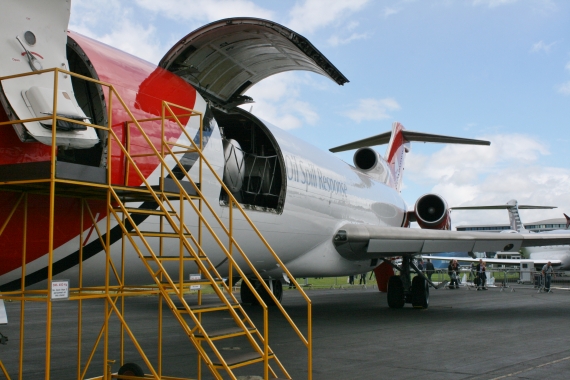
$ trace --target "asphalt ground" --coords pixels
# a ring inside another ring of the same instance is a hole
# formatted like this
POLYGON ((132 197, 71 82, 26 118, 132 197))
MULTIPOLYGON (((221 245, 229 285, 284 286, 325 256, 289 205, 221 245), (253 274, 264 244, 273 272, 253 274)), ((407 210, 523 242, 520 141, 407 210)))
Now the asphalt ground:
MULTIPOLYGON (((392 310, 387 307, 386 296, 369 285, 366 289, 356 286, 350 289, 324 289, 307 291, 313 303, 313 379, 570 379, 570 290, 553 288, 553 293, 537 293, 537 289, 519 287, 507 289, 491 288, 484 292, 465 288, 432 290, 429 310, 417 310, 408 305, 403 309, 392 310)), ((54 302, 50 379, 77 379, 77 301, 54 302)), ((307 379, 307 351, 274 306, 270 311, 269 337, 271 346, 294 379, 307 379)), ((24 379, 45 378, 45 304, 27 302, 25 316, 24 379)), ((196 377, 196 358, 194 350, 176 322, 165 308, 164 331, 164 375, 192 378, 196 377)), ((126 299, 127 322, 151 360, 156 360, 157 322, 157 301, 152 296, 126 299)), ((0 332, 9 337, 8 344, 0 346, 0 357, 12 378, 17 378, 20 302, 6 302, 9 325, 0 326, 0 332)), ((101 327, 104 308, 102 301, 84 302, 82 362, 86 359, 101 327)), ((306 329, 307 306, 296 292, 286 291, 282 305, 302 329, 306 329)), ((119 359, 118 325, 115 317, 109 339, 110 359, 119 359)), ((86 378, 97 376, 103 373, 102 350, 99 346, 86 378)), ((226 352, 245 350, 245 342, 235 338, 221 344, 221 351, 226 352)), ((145 366, 131 343, 126 343, 125 359, 145 366)), ((238 374, 251 379, 262 374, 260 367, 239 369, 238 374)), ((262 316, 261 308, 249 305, 245 308, 259 327, 262 316)), ((228 323, 228 318, 222 318, 217 323, 228 323)), ((214 301, 205 296, 205 302, 214 301)), ((203 378, 213 378, 208 373, 203 378)))

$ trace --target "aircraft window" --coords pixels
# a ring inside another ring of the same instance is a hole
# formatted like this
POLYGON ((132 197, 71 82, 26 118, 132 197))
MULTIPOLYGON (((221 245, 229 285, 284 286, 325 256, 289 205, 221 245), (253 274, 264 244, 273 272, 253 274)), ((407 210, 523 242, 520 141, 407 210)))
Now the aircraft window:
POLYGON ((26 31, 24 34, 24 38, 27 44, 31 46, 34 46, 36 43, 36 37, 34 33, 30 31, 26 31))

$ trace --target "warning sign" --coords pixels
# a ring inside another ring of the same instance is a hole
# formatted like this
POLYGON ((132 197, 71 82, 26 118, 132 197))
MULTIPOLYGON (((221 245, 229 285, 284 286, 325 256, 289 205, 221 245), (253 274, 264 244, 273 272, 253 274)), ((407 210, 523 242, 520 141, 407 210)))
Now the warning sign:
POLYGON ((61 300, 65 300, 69 299, 69 280, 52 280, 51 285, 51 299, 52 301, 61 300))
MULTIPOLYGON (((189 278, 191 282, 192 281, 200 281, 201 279, 201 274, 190 274, 189 278)), ((198 284, 194 284, 190 285, 190 290, 200 290, 201 286, 198 284)))

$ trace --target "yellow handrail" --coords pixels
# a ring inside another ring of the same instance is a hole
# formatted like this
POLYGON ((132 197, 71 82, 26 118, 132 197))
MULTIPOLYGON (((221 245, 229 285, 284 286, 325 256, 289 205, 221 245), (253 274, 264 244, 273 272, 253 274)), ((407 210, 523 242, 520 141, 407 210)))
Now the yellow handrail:
MULTIPOLYGON (((55 170, 56 158, 57 120, 62 120, 102 130, 107 132, 107 170, 106 185, 90 183, 93 188, 107 189, 107 232, 105 241, 91 210, 87 208, 100 242, 106 253, 105 285, 101 287, 73 288, 79 294, 69 299, 106 298, 105 308, 107 316, 101 334, 105 333, 104 361, 107 362, 108 317, 114 312, 138 349, 138 345, 116 305, 118 297, 137 293, 124 285, 124 273, 119 274, 110 255, 110 216, 113 215, 136 251, 142 257, 141 253, 123 222, 128 221, 139 236, 143 235, 113 188, 122 188, 112 183, 113 166, 112 145, 116 143, 123 156, 124 174, 123 186, 130 191, 147 191, 164 212, 164 216, 175 232, 180 235, 181 244, 190 254, 201 256, 204 252, 201 246, 202 236, 202 225, 206 228, 228 259, 230 274, 229 285, 223 282, 222 287, 212 286, 219 297, 227 301, 221 290, 226 290, 232 301, 238 302, 232 291, 233 269, 242 277, 242 282, 251 289, 264 311, 264 330, 262 336, 257 332, 263 345, 263 350, 233 308, 229 309, 235 320, 244 330, 253 347, 264 355, 264 377, 275 374, 268 364, 269 351, 268 340, 268 315, 267 306, 233 257, 234 246, 308 350, 308 378, 312 379, 312 315, 311 302, 309 298, 257 228, 214 169, 206 159, 202 150, 202 113, 163 100, 161 117, 137 120, 118 93, 113 85, 65 70, 55 68, 2 77, 2 81, 25 76, 54 72, 54 95, 52 116, 0 122, 0 126, 47 120, 52 120, 51 165, 49 180, 29 180, 7 181, 3 184, 25 184, 50 182, 50 220, 54 220, 55 183, 79 184, 81 182, 56 178, 55 170), (238 210, 273 257, 282 271, 287 275, 307 302, 308 312, 307 337, 299 330, 233 236, 234 207, 238 210), (102 126, 57 116, 57 93, 59 72, 107 87, 108 91, 108 125, 102 126), (182 206, 179 227, 166 208, 175 209, 168 198, 157 194, 138 167, 134 158, 156 156, 161 166, 160 189, 164 189, 164 179, 167 173, 179 189, 181 203, 187 200, 198 217, 198 235, 190 234, 191 245, 186 234, 190 232, 184 221, 182 206), (199 156, 199 178, 202 185, 202 164, 206 165, 228 196, 230 209, 229 228, 222 221, 176 155, 190 152, 196 152, 199 156), (112 120, 114 96, 131 120, 124 122, 126 128, 122 139, 115 133, 112 120), (130 123, 134 125, 151 150, 149 154, 130 154, 130 123), (186 145, 165 140, 164 129, 166 120, 174 120, 191 145, 186 145), (161 127, 160 152, 141 126, 142 121, 160 121, 161 127), (200 116, 199 132, 200 136, 199 147, 180 121, 180 117, 189 117, 200 116), (172 157, 178 167, 194 188, 197 196, 190 196, 165 160, 166 155, 172 157), (229 250, 220 240, 203 214, 202 203, 208 209, 229 239, 229 250), (139 190, 128 185, 131 165, 141 182, 139 190), (87 289, 104 290, 106 295, 88 295, 84 293, 87 289), (120 285, 110 285, 109 272, 113 274, 120 285), (122 212, 122 219, 113 208, 118 205, 122 212), (189 112, 176 115, 172 108, 189 112), (198 253, 193 250, 192 243, 198 247, 198 253), (199 199, 198 206, 193 202, 195 198, 199 199), (110 296, 113 292, 117 295, 114 299, 110 296), (175 151, 171 148, 180 148, 175 151)), ((179 290, 167 274, 161 268, 155 273, 144 259, 143 261, 150 273, 154 273, 155 279, 163 275, 172 288, 168 289, 157 280, 158 293, 166 295, 170 293, 176 294, 186 309, 191 311, 183 297, 181 277, 179 290)), ((46 374, 50 373, 51 303, 48 298, 48 309, 46 335, 46 374)), ((220 277, 216 269, 210 264, 207 268, 201 260, 196 260, 199 269, 211 283, 215 285, 214 276, 220 277)), ((53 247, 53 221, 50 225, 48 247, 48 282, 52 279, 53 247)), ((5 292, 4 295, 14 293, 11 299, 28 300, 27 294, 48 295, 48 291, 26 291, 23 287, 19 292, 5 292)), ((205 333, 205 340, 232 377, 231 372, 210 339, 205 333)), ((157 257, 144 238, 143 243, 157 263, 157 257)), ((199 320, 190 311, 198 330, 204 332, 199 320)), ((198 352, 205 354, 200 344, 193 339, 198 352)), ((146 364, 156 376, 156 373, 142 352, 141 352, 146 364)), ((22 284, 24 284, 25 261, 22 266, 22 284)), ((278 366, 288 376, 282 365, 275 357, 278 366)), ((7 220, 0 231, 0 236, 7 224, 7 220)), ((180 250, 180 265, 184 257, 180 250)), ((171 297, 163 297, 169 303, 171 297)), ((11 213, 18 207, 16 203, 11 213)))

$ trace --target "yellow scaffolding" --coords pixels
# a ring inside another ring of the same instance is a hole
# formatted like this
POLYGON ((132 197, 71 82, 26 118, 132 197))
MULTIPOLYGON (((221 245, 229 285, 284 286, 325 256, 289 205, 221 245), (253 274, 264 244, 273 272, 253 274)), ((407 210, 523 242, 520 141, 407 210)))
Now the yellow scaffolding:
MULTIPOLYGON (((175 379, 163 374, 162 305, 167 305, 198 353, 197 378, 201 379, 204 365, 216 379, 228 378, 235 379, 234 369, 250 365, 262 365, 264 379, 290 376, 269 345, 267 304, 247 277, 255 278, 270 301, 276 305, 307 349, 307 378, 312 379, 312 354, 311 301, 264 238, 205 157, 202 150, 202 113, 163 101, 161 117, 137 120, 112 85, 57 68, 0 78, 4 81, 25 76, 54 72, 53 110, 57 110, 58 79, 60 74, 73 76, 107 88, 107 127, 61 117, 54 111, 50 116, 0 123, 5 128, 17 123, 52 120, 51 159, 49 165, 49 175, 44 178, 5 180, 0 178, 0 190, 21 194, 6 219, 0 222, 0 236, 21 205, 24 219, 20 290, 0 293, 0 298, 20 301, 20 326, 18 380, 23 378, 25 301, 45 302, 47 306, 46 329, 45 378, 50 379, 52 328, 52 302, 50 285, 53 281, 55 200, 68 197, 80 199, 81 208, 79 242, 78 286, 69 289, 69 300, 78 302, 77 379, 84 379, 97 349, 103 340, 103 375, 96 379, 134 378, 110 373, 113 361, 109 356, 109 321, 114 316, 120 321, 120 365, 124 364, 125 334, 129 337, 149 371, 144 378, 175 379), (81 179, 60 178, 57 173, 56 127, 58 119, 69 122, 103 130, 107 137, 107 162, 105 184, 81 179), (243 218, 282 270, 307 302, 307 325, 305 334, 297 327, 233 236, 235 214, 243 218), (27 262, 26 251, 29 194, 49 194, 49 212, 47 289, 27 290, 25 284, 27 262), (148 358, 125 319, 125 297, 150 295, 158 297, 158 357, 155 364, 148 358), (104 285, 84 287, 83 247, 86 241, 84 219, 87 215, 105 252, 104 285), (83 301, 104 299, 104 322, 86 362, 82 365, 82 347, 83 301), (201 191, 203 175, 206 170, 220 183, 229 200, 227 227, 201 191), (263 309, 263 327, 258 329, 233 294, 234 278, 240 278, 251 291, 263 309), (134 252, 142 261, 152 280, 150 285, 128 284, 125 275, 126 256, 134 252), (239 358, 226 358, 216 346, 216 341, 245 336, 253 351, 239 358), (204 233, 217 244, 216 249, 226 254, 229 269, 227 280, 223 280, 203 247, 204 233), (215 331, 204 326, 203 319, 208 312, 228 312, 235 324, 234 328, 215 331), (158 184, 150 184, 136 161, 150 158, 157 161, 161 168, 158 184), (217 304, 202 303, 202 287, 197 292, 196 303, 188 300, 189 290, 197 285, 210 285, 221 302, 217 304), (113 162, 111 149, 118 148, 124 159, 124 182, 113 183, 113 162), (118 136, 112 121, 114 100, 130 118, 122 124, 125 142, 118 136), (122 231, 120 260, 114 260, 110 235, 112 222, 122 231), (160 219, 157 230, 141 231, 133 215, 154 216, 160 219), (179 156, 188 153, 197 154, 197 178, 193 179, 180 161, 179 156), (106 230, 101 229, 90 205, 92 201, 106 202, 106 230), (148 154, 131 154, 131 128, 147 144, 148 154), (180 118, 198 118, 200 137, 197 145, 180 118), (145 122, 161 122, 161 141, 152 140, 141 125, 145 122), (177 125, 188 144, 172 142, 165 135, 166 122, 170 128, 177 125), (199 274, 198 278, 185 279, 185 266, 192 262, 199 274), (177 239, 178 253, 165 252, 165 239, 177 239), (154 207, 128 207, 133 203, 150 202, 154 207), (236 256, 248 266, 248 275, 238 265, 236 256), (197 221, 196 226, 187 225, 188 214, 197 221), (215 233, 215 229, 221 230, 227 244, 215 233), (177 263, 175 271, 164 264, 177 263), (135 185, 129 182, 132 176, 139 182, 135 185)), ((8 373, 0 361, 0 368, 8 379, 8 373)))

